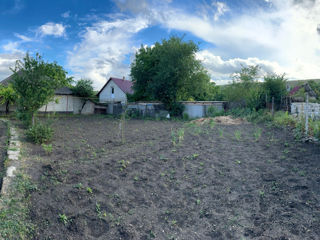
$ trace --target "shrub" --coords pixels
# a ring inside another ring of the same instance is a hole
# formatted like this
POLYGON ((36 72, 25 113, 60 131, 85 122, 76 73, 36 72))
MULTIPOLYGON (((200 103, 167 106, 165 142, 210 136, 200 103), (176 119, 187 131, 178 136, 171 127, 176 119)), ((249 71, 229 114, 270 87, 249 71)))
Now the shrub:
POLYGON ((290 126, 295 127, 296 121, 292 116, 287 113, 289 112, 278 111, 277 113, 276 111, 274 118, 274 122, 275 126, 290 126))
POLYGON ((187 120, 185 121, 189 120, 189 116, 188 113, 183 113, 183 120, 187 120))
POLYGON ((221 116, 225 115, 225 114, 224 110, 219 110, 216 108, 212 106, 211 105, 208 109, 207 115, 209 116, 207 117, 214 117, 221 116))
POLYGON ((26 134, 28 139, 37 144, 47 143, 48 142, 52 139, 53 135, 53 129, 47 124, 36 124, 27 130, 26 134))

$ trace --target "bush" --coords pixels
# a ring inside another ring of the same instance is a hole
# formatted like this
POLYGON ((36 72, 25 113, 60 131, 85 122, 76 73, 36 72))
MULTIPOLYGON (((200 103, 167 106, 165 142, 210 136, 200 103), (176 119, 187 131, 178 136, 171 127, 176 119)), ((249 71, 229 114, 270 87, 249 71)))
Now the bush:
POLYGON ((216 108, 212 106, 211 105, 208 109, 207 116, 210 117, 214 117, 221 116, 225 115, 225 114, 224 110, 219 110, 216 108))
POLYGON ((168 109, 171 116, 181 117, 184 109, 184 107, 181 103, 177 102, 174 102, 170 104, 171 105, 167 107, 170 109, 168 109))
POLYGON ((277 126, 288 126, 295 127, 296 123, 296 121, 292 116, 288 114, 288 112, 279 111, 275 113, 274 120, 274 125, 277 126))
POLYGON ((51 140, 53 136, 53 129, 47 124, 36 124, 27 130, 26 134, 28 139, 37 144, 47 143, 47 142, 51 141, 51 140))

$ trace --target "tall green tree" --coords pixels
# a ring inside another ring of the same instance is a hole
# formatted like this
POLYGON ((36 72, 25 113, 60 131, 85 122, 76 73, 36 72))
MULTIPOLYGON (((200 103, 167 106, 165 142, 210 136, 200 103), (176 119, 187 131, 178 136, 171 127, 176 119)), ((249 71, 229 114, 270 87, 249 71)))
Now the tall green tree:
POLYGON ((280 106, 282 97, 286 97, 287 95, 286 83, 285 74, 280 75, 274 74, 270 74, 264 77, 263 87, 265 94, 267 94, 268 99, 270 102, 273 96, 274 99, 274 103, 278 106, 280 106))
POLYGON ((194 57, 199 48, 193 41, 184 42, 182 38, 176 37, 172 37, 168 40, 164 40, 160 43, 158 42, 152 47, 141 47, 136 54, 134 62, 131 65, 131 76, 134 84, 133 86, 134 92, 133 99, 138 100, 158 100, 164 103, 167 109, 174 115, 180 114, 182 109, 177 102, 192 99, 197 100, 205 100, 209 97, 214 85, 210 84, 210 77, 201 64, 201 62, 194 57))
POLYGON ((232 84, 225 87, 224 88, 223 92, 226 100, 234 104, 239 107, 246 107, 252 109, 258 109, 262 106, 263 102, 263 90, 260 83, 258 82, 260 69, 258 65, 248 66, 247 67, 243 66, 240 71, 234 74, 232 84))
POLYGON ((18 112, 23 119, 29 124, 35 125, 35 114, 42 106, 47 104, 54 99, 55 90, 59 88, 70 84, 72 79, 66 77, 67 72, 60 66, 56 62, 50 63, 44 61, 41 56, 37 53, 35 57, 31 57, 28 52, 22 61, 18 60, 15 65, 15 69, 12 69, 13 73, 13 77, 12 86, 18 96, 18 112))
POLYGON ((5 104, 6 106, 6 114, 10 113, 9 112, 9 105, 11 105, 15 103, 17 98, 17 95, 11 84, 7 85, 9 86, 4 86, 0 85, 0 104, 5 104))

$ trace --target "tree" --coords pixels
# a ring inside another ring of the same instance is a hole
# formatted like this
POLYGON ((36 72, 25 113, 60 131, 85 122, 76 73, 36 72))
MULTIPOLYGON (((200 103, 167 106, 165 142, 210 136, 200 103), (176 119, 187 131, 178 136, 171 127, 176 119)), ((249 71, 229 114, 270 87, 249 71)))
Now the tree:
POLYGON ((232 102, 240 107, 246 107, 252 109, 259 109, 263 104, 263 90, 260 83, 258 81, 260 67, 257 65, 254 66, 250 66, 246 67, 242 66, 241 70, 233 75, 233 80, 232 84, 224 88, 224 94, 227 101, 232 102))
POLYGON ((265 93, 268 96, 269 100, 273 98, 271 97, 274 97, 274 103, 278 106, 280 106, 281 102, 281 98, 287 96, 286 83, 285 74, 280 75, 274 74, 270 74, 264 77, 263 88, 265 93))
POLYGON ((94 94, 94 92, 92 84, 93 84, 92 80, 86 79, 82 79, 78 81, 77 81, 76 85, 72 88, 73 93, 77 96, 85 98, 89 98, 93 96, 94 94))
POLYGON ((36 58, 30 57, 28 52, 22 61, 18 60, 15 65, 15 68, 11 70, 14 72, 13 77, 12 86, 18 96, 18 112, 22 119, 25 120, 28 125, 34 125, 35 121, 34 117, 39 108, 53 100, 54 96, 55 90, 59 88, 71 84, 72 79, 66 77, 67 72, 55 62, 51 63, 44 62, 41 56, 37 53, 35 57, 36 58))
POLYGON ((172 37, 168 40, 164 40, 160 43, 158 42, 152 47, 146 47, 142 46, 135 55, 135 59, 131 66, 131 75, 133 82, 134 95, 132 96, 134 100, 158 100, 164 103, 165 107, 174 115, 178 115, 182 112, 182 108, 177 102, 190 99, 199 100, 204 100, 209 96, 212 89, 212 85, 210 85, 210 78, 208 74, 204 69, 199 60, 196 61, 195 54, 198 50, 198 46, 193 41, 184 42, 182 38, 172 37))
POLYGON ((9 105, 14 104, 16 101, 17 97, 16 93, 11 84, 7 85, 9 86, 4 86, 0 85, 0 104, 5 104, 6 106, 6 114, 10 113, 9 112, 9 105))
POLYGON ((92 87, 93 82, 91 80, 87 79, 80 79, 72 89, 73 93, 77 96, 83 98, 83 104, 81 109, 80 112, 81 113, 85 105, 88 100, 94 97, 94 93, 93 86, 92 87))

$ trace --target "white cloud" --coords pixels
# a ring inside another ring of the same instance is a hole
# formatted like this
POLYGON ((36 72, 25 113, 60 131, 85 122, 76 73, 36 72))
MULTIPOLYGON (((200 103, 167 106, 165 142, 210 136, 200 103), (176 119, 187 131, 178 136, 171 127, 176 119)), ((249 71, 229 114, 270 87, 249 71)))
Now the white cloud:
POLYGON ((214 20, 216 21, 218 20, 220 16, 224 15, 225 12, 229 11, 229 9, 227 5, 225 3, 221 2, 213 2, 212 5, 216 7, 216 13, 214 15, 214 20))
POLYGON ((10 67, 14 67, 16 61, 23 58, 24 54, 22 53, 15 53, 11 54, 7 53, 0 53, 0 81, 1 81, 6 78, 12 74, 12 72, 10 69, 10 67))
POLYGON ((262 75, 271 73, 275 73, 282 74, 284 69, 281 68, 277 62, 273 62, 256 58, 246 58, 248 59, 235 58, 224 60, 219 56, 216 56, 212 51, 208 50, 203 50, 198 52, 196 56, 202 63, 207 70, 213 80, 218 84, 226 84, 230 82, 230 76, 232 73, 239 72, 242 67, 257 65, 261 66, 261 73, 262 75))
POLYGON ((45 24, 40 26, 38 29, 38 31, 42 36, 51 35, 55 37, 60 37, 65 36, 66 32, 66 26, 62 25, 64 24, 57 23, 49 22, 45 24))
POLYGON ((65 18, 69 18, 70 17, 70 13, 72 12, 69 11, 67 11, 63 13, 62 12, 61 17, 65 18))
POLYGON ((123 63, 123 62, 128 54, 134 53, 132 37, 138 32, 148 26, 148 21, 145 19, 137 17, 139 18, 122 19, 107 21, 102 21, 95 23, 92 27, 87 27, 81 36, 82 40, 79 44, 76 45, 73 51, 69 52, 68 57, 68 67, 73 71, 76 78, 84 77, 93 80, 95 89, 98 89, 105 83, 108 77, 112 76, 117 77, 128 76, 129 72, 129 65, 123 63))
POLYGON ((211 21, 207 18, 199 15, 189 14, 181 10, 168 7, 165 11, 163 9, 157 13, 157 20, 166 28, 189 32, 205 41, 215 45, 214 53, 224 59, 231 60, 237 58, 245 59, 254 58, 270 62, 277 62, 281 69, 285 70, 289 78, 320 78, 320 37, 317 31, 317 27, 320 22, 320 3, 318 0, 306 2, 304 1, 286 1, 272 0, 273 10, 260 8, 241 15, 233 13, 230 17, 222 22, 218 21, 211 21))

